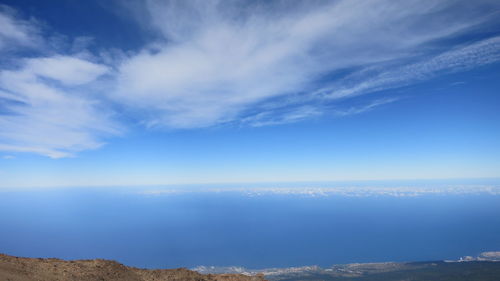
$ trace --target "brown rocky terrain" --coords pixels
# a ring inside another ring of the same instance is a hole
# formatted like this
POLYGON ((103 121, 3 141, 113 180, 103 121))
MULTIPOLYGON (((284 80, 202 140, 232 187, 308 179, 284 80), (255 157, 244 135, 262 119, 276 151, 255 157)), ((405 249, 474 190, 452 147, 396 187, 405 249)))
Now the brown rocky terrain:
POLYGON ((0 281, 168 281, 255 281, 264 281, 263 276, 248 276, 237 274, 210 274, 204 275, 184 268, 174 269, 159 269, 153 270, 130 267, 121 264, 115 261, 98 259, 92 260, 80 260, 68 261, 51 258, 47 259, 39 258, 21 258, 0 254, 0 281))

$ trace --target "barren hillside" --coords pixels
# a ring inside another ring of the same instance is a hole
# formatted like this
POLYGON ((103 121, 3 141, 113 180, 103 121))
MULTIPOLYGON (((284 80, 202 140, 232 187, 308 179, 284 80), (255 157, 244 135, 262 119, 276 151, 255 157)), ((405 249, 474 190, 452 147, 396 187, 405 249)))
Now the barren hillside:
POLYGON ((3 281, 114 281, 178 281, 182 280, 193 281, 260 281, 265 280, 260 276, 247 276, 236 274, 212 274, 204 275, 184 268, 176 269, 170 269, 150 270, 131 267, 126 266, 114 261, 98 259, 92 260, 84 260, 66 261, 58 259, 26 258, 21 258, 0 254, 0 280, 3 281))

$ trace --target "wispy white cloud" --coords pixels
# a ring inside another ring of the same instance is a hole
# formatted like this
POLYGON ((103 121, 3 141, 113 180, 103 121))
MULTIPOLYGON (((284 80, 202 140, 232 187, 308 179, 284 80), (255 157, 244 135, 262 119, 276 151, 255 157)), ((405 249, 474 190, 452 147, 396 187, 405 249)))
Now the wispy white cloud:
POLYGON ((279 125, 298 122, 312 117, 321 115, 324 113, 318 108, 313 106, 309 106, 301 106, 297 108, 287 109, 281 112, 271 111, 264 111, 241 119, 240 123, 244 125, 248 125, 254 127, 259 127, 273 125, 279 125))
POLYGON ((7 6, 0 4, 0 51, 11 50, 17 46, 32 47, 36 46, 37 44, 41 42, 38 28, 31 21, 27 20, 23 20, 16 17, 16 11, 15 11, 7 6))
POLYGON ((355 96, 376 91, 380 91, 407 85, 432 78, 436 76, 448 73, 462 71, 500 61, 500 37, 494 37, 464 46, 461 46, 454 49, 424 60, 406 65, 393 67, 378 67, 374 69, 361 71, 339 81, 335 81, 330 87, 319 90, 315 93, 330 99, 335 99, 355 96))
POLYGON ((24 20, 13 10, 5 6, 0 6, 0 51, 6 52, 5 57, 9 59, 8 63, 3 64, 0 70, 0 151, 29 152, 56 158, 72 156, 79 151, 97 148, 102 145, 102 136, 120 134, 121 128, 111 118, 111 111, 104 109, 102 100, 92 90, 96 88, 95 83, 99 77, 110 72, 110 68, 85 58, 92 55, 85 54, 84 45, 89 39, 76 38, 74 44, 67 44, 73 50, 77 49, 82 53, 64 54, 60 40, 45 39, 41 36, 43 32, 35 19, 24 20), (30 58, 18 57, 15 51, 29 51, 30 58))
MULTIPOLYGON (((347 87, 345 82, 335 83, 327 88, 330 97, 341 96, 346 97, 378 89, 399 86, 443 69, 466 69, 468 65, 477 65, 496 60, 492 50, 482 53, 487 57, 478 57, 470 50, 480 46, 460 49, 461 54, 446 53, 426 62, 402 67, 402 63, 411 59, 424 57, 429 51, 436 52, 431 46, 435 40, 452 36, 488 21, 499 5, 489 1, 477 1, 472 5, 464 1, 346 1, 269 2, 213 1, 152 1, 144 1, 150 17, 146 20, 163 35, 164 42, 145 49, 125 60, 119 68, 118 86, 113 98, 117 101, 148 113, 146 124, 178 128, 204 127, 240 119, 249 120, 245 115, 250 108, 265 101, 303 92, 318 93, 317 82, 324 74, 355 67, 364 68, 383 65, 385 71, 389 65, 397 68, 381 73, 375 73, 377 77, 369 76, 347 87), (472 56, 461 63, 456 60, 459 55, 472 56)), ((298 118, 276 117, 277 121, 246 123, 259 125, 284 123, 304 119, 301 114, 298 118)), ((250 118, 256 120, 273 114, 268 111, 259 113, 250 118)), ((481 42, 483 49, 496 42, 481 42)), ((319 109, 308 111, 315 116, 319 109)))
POLYGON ((94 80, 109 70, 104 66, 72 57, 56 56, 47 58, 27 59, 19 69, 0 71, 0 83, 1 87, 0 98, 3 102, 6 114, 0 115, 0 150, 22 152, 30 152, 44 155, 55 158, 66 157, 83 150, 96 148, 103 144, 98 136, 119 133, 119 127, 111 121, 109 114, 99 108, 99 104, 89 93, 85 93, 85 87, 79 87, 94 80))
POLYGON ((488 24, 499 23, 496 16, 500 8, 498 1, 481 0, 475 1, 453 0, 438 1, 424 0, 395 1, 383 0, 366 1, 356 0, 321 1, 221 1, 213 0, 174 1, 139 0, 124 2, 142 12, 133 17, 155 32, 155 39, 133 54, 117 48, 88 50, 89 44, 99 44, 90 37, 79 37, 72 39, 42 39, 42 30, 34 19, 23 19, 10 8, 0 6, 0 52, 9 52, 18 48, 27 48, 32 51, 29 58, 10 54, 8 63, 0 68, 0 150, 36 153, 53 157, 68 157, 80 151, 99 147, 106 136, 119 134, 123 129, 113 121, 111 108, 117 104, 146 127, 193 128, 229 124, 255 127, 291 123, 325 115, 343 116, 365 112, 394 101, 399 97, 382 99, 374 97, 360 105, 342 107, 336 104, 338 100, 415 83, 445 73, 464 70, 500 61, 499 37, 486 38, 458 46, 450 40, 441 45, 441 39, 455 39, 460 35, 469 34, 488 24), (103 76, 107 78, 105 91, 101 86, 103 76))
POLYGON ((78 85, 88 83, 109 71, 108 67, 78 58, 66 56, 53 56, 55 57, 50 57, 31 59, 27 60, 24 71, 30 72, 31 74, 61 82, 66 85, 78 85))
POLYGON ((382 105, 391 103, 396 101, 400 99, 395 97, 393 98, 388 98, 380 99, 358 106, 353 106, 348 108, 340 109, 334 109, 333 111, 335 115, 341 116, 345 116, 359 114, 372 110, 377 107, 382 105))

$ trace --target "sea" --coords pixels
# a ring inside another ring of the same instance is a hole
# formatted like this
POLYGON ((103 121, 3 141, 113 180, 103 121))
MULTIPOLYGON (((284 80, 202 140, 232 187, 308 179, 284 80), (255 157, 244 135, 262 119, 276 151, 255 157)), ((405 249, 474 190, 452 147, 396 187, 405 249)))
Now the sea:
POLYGON ((205 266, 241 266, 253 269, 312 265, 327 266, 335 264, 396 261, 424 261, 454 259, 467 255, 473 256, 485 251, 500 251, 500 186, 498 180, 486 181, 421 182, 303 183, 276 183, 264 184, 122 187, 93 187, 0 189, 0 253, 26 257, 52 257, 66 259, 113 259, 130 266, 146 268, 168 268, 205 266))

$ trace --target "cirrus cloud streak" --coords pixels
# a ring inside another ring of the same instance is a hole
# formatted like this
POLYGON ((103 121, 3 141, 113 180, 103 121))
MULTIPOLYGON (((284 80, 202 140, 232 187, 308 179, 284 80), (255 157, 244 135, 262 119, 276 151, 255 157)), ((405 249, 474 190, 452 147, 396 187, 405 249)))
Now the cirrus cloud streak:
POLYGON ((391 1, 387 0, 287 1, 176 1, 134 0, 119 3, 143 12, 133 16, 151 37, 150 43, 134 51, 100 48, 98 42, 89 37, 75 37, 72 44, 57 44, 41 36, 47 32, 34 19, 24 20, 12 9, 2 6, 0 10, 0 55, 7 59, 0 67, 0 151, 29 152, 56 158, 72 156, 81 151, 100 147, 106 138, 123 134, 126 124, 119 124, 116 116, 135 121, 149 128, 190 129, 225 124, 256 127, 285 124, 331 115, 338 117, 363 113, 396 101, 402 97, 365 95, 421 82, 442 75, 495 63, 500 60, 500 38, 498 34, 486 33, 483 29, 499 26, 498 14, 500 7, 499 1, 427 0, 391 1), (364 100, 354 106, 337 101, 364 95, 364 100), (17 50, 29 50, 29 55, 21 54, 17 50), (91 51, 89 43, 98 45, 91 51))

